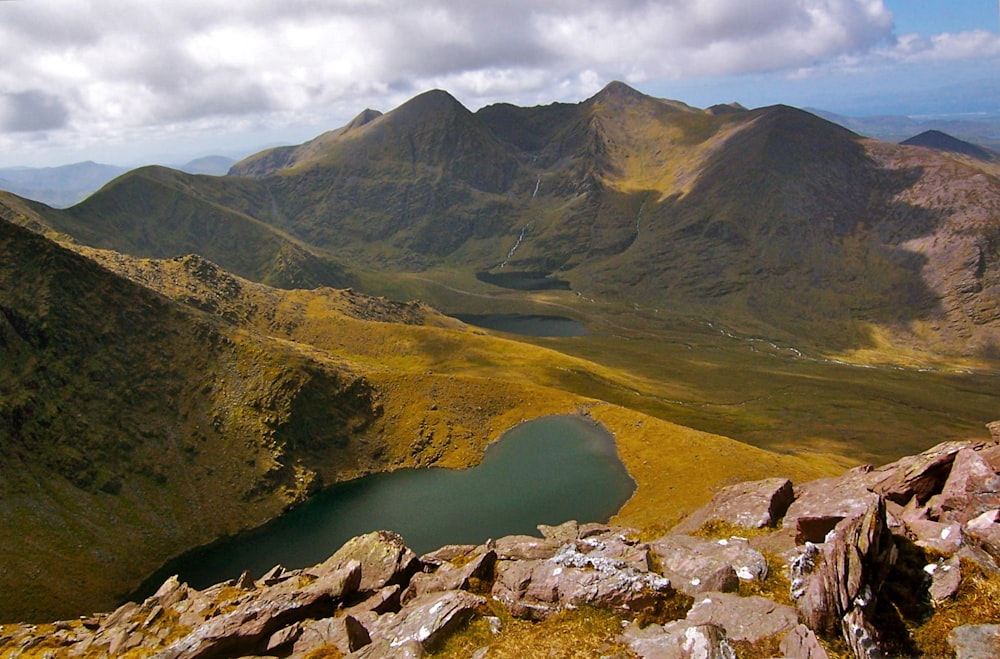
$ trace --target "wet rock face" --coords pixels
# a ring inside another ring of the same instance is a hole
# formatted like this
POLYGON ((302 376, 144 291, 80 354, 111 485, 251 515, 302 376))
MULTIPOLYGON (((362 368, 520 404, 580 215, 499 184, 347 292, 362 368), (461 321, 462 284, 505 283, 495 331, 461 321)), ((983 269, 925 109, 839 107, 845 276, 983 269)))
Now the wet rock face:
MULTIPOLYGON (((820 637, 841 637, 857 658, 884 656, 886 639, 875 615, 901 548, 927 549, 933 557, 906 586, 925 594, 929 605, 940 606, 958 593, 967 568, 1000 577, 999 442, 946 443, 878 469, 860 467, 841 476, 797 485, 777 478, 726 488, 672 532, 645 542, 637 529, 571 522, 539 528, 541 536, 509 536, 480 545, 450 545, 418 558, 395 533, 380 531, 352 539, 322 564, 303 569, 274 568, 256 580, 249 575, 199 591, 172 577, 143 603, 128 603, 113 612, 42 628, 32 625, 0 625, 0 657, 52 651, 55 656, 154 656, 164 659, 227 657, 258 655, 277 657, 334 654, 362 657, 418 657, 433 649, 469 619, 485 617, 493 634, 500 633, 497 606, 516 617, 540 621, 585 605, 613 611, 623 619, 619 643, 641 657, 734 659, 747 647, 796 659, 825 659, 820 637), (774 579, 788 577, 791 599, 746 595, 747 591, 775 593, 774 579), (705 537, 721 521, 727 530, 746 528, 750 537, 705 537), (781 574, 774 574, 761 550, 788 562, 781 574)), ((980 657, 997 647, 997 625, 967 625, 956 628, 949 639, 958 657, 980 657)))

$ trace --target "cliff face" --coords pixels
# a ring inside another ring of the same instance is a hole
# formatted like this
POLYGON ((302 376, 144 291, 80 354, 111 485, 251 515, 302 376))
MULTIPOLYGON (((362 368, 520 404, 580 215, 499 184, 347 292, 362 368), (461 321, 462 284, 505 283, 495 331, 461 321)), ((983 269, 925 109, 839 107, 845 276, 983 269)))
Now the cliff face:
POLYGON ((198 592, 172 578, 143 603, 127 603, 114 612, 51 625, 6 625, 0 628, 0 653, 49 653, 53 656, 115 655, 172 657, 301 656, 421 656, 428 651, 460 656, 523 656, 524 651, 572 650, 578 653, 633 653, 639 657, 776 656, 810 659, 848 652, 854 656, 996 656, 1000 643, 996 623, 1000 608, 1000 423, 995 423, 991 440, 946 443, 879 468, 859 467, 839 477, 797 484, 778 478, 729 486, 669 532, 570 522, 554 527, 540 527, 541 537, 509 536, 477 546, 448 546, 417 558, 397 535, 384 531, 354 538, 319 566, 289 571, 279 565, 257 579, 249 575, 198 592))

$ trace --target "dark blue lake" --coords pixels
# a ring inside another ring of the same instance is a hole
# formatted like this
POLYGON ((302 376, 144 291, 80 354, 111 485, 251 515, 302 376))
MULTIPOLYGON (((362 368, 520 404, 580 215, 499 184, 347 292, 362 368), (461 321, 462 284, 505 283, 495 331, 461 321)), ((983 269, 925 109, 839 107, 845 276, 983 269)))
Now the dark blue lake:
POLYGON ((529 314, 499 313, 497 314, 453 314, 453 317, 467 324, 492 330, 507 332, 526 336, 545 337, 567 337, 582 336, 588 333, 582 322, 566 317, 560 316, 529 314))
POLYGON ((238 576, 245 568, 258 577, 277 563, 289 568, 306 567, 323 561, 351 537, 379 529, 395 530, 418 555, 447 544, 475 543, 510 534, 537 534, 536 524, 556 525, 573 518, 581 522, 603 522, 619 510, 635 490, 635 484, 618 457, 613 438, 604 428, 585 418, 569 415, 545 417, 516 426, 487 449, 482 464, 469 469, 404 469, 337 484, 262 527, 192 551, 166 564, 145 582, 131 599, 149 596, 169 575, 178 574, 181 581, 199 589, 238 576))

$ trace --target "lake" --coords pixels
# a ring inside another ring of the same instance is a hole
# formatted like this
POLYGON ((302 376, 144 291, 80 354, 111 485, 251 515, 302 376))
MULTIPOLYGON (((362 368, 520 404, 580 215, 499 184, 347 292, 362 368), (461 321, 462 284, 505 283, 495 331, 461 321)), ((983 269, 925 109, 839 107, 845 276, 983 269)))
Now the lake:
POLYGON ((166 578, 173 574, 197 589, 239 576, 245 568, 257 578, 277 563, 289 568, 309 567, 326 559, 351 537, 382 529, 397 531, 418 556, 446 544, 480 544, 488 539, 514 534, 538 535, 537 524, 555 525, 574 518, 581 522, 605 522, 633 495, 635 484, 618 457, 613 437, 600 425, 580 416, 561 415, 538 418, 513 428, 487 448, 482 464, 468 469, 405 469, 368 476, 336 485, 262 527, 186 553, 158 570, 128 599, 141 599, 153 593, 166 578))
POLYGON ((492 330, 528 336, 543 337, 573 337, 588 334, 585 326, 580 322, 567 317, 548 315, 505 313, 496 314, 452 314, 453 317, 467 324, 492 330))

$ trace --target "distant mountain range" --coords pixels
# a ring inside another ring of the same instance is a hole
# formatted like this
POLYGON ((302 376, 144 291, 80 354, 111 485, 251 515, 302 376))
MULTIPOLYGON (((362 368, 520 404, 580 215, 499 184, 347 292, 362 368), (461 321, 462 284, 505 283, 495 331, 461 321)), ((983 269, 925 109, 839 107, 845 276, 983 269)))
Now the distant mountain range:
MULTIPOLYGON (((24 167, 0 168, 0 188, 27 198, 58 208, 68 207, 84 199, 110 181, 128 171, 128 168, 89 162, 84 162, 54 167, 34 168, 24 167)), ((181 165, 176 168, 192 174, 225 175, 235 160, 221 156, 207 156, 181 165)))

